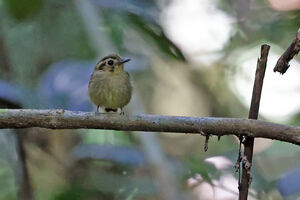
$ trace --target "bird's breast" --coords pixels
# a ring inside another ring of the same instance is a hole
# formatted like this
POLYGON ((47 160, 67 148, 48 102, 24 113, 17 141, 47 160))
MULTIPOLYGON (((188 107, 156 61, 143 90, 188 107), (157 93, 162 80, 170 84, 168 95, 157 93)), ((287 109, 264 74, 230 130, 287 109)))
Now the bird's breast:
POLYGON ((89 86, 89 95, 91 100, 97 105, 103 106, 104 107, 115 108, 124 107, 130 101, 132 90, 132 89, 128 72, 123 72, 125 73, 113 74, 94 74, 91 78, 91 80, 89 86))

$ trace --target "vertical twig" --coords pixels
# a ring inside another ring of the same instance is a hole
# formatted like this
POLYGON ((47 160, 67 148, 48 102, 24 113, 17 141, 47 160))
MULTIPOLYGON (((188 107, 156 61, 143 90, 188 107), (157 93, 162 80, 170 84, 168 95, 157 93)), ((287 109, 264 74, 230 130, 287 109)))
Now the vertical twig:
MULTIPOLYGON (((249 114, 249 119, 257 119, 258 117, 259 109, 261 94, 265 72, 267 60, 268 55, 270 47, 270 46, 265 44, 261 46, 261 55, 257 62, 257 66, 256 71, 254 84, 253 89, 250 109, 249 114)), ((247 200, 248 193, 248 189, 251 181, 251 172, 250 174, 253 155, 254 139, 253 137, 246 137, 243 143, 244 145, 244 155, 242 161, 243 168, 241 184, 239 188, 240 191, 239 196, 239 200, 247 200)))

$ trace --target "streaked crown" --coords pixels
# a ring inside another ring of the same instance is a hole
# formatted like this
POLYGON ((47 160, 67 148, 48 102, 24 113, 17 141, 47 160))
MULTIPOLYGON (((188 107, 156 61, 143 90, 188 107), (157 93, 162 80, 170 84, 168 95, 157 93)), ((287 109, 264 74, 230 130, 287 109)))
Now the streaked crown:
POLYGON ((118 71, 123 71, 123 64, 131 60, 127 58, 121 58, 119 55, 115 54, 111 54, 107 56, 106 56, 99 61, 96 65, 94 70, 96 71, 100 70, 101 71, 113 72, 118 71))

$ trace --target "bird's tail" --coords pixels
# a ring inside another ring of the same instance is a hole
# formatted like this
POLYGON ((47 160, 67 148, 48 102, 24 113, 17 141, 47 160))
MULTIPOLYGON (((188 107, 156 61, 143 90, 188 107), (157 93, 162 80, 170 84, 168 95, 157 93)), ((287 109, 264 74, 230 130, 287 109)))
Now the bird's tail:
POLYGON ((116 112, 118 111, 118 109, 109 108, 105 108, 105 112, 111 112, 109 111, 116 112))

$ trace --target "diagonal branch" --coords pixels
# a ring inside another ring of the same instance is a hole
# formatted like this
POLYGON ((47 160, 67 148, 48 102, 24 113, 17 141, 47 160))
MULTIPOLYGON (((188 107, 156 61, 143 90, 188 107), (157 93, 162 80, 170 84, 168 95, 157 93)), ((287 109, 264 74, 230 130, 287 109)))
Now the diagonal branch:
POLYGON ((117 114, 102 114, 91 112, 84 112, 61 110, 44 110, 0 109, 0 129, 13 128, 25 128, 36 127, 56 129, 109 129, 131 131, 148 131, 165 132, 188 133, 201 133, 201 131, 207 134, 220 136, 225 135, 240 135, 266 138, 283 141, 295 144, 300 145, 300 127, 290 126, 248 119, 228 118, 200 117, 202 118, 194 117, 166 116, 152 115, 144 115, 124 116, 117 114))
POLYGON ((289 66, 290 59, 291 60, 292 60, 294 56, 298 54, 300 50, 300 27, 299 29, 294 40, 293 41, 290 45, 277 61, 276 65, 273 70, 275 72, 279 72, 282 74, 283 74, 288 70, 289 66))

